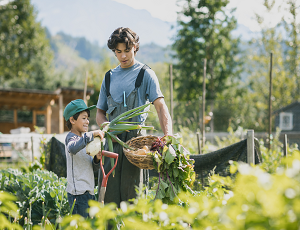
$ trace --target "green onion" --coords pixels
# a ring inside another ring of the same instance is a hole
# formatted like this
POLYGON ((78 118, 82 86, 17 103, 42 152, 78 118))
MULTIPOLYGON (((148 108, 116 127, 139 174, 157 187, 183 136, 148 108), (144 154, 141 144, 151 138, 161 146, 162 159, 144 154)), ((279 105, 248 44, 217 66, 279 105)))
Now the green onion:
POLYGON ((115 118, 109 123, 114 124, 117 122, 122 118, 127 115, 133 113, 137 113, 143 110, 148 106, 151 104, 149 103, 146 104, 138 107, 137 107, 131 110, 125 112, 121 114, 115 118))

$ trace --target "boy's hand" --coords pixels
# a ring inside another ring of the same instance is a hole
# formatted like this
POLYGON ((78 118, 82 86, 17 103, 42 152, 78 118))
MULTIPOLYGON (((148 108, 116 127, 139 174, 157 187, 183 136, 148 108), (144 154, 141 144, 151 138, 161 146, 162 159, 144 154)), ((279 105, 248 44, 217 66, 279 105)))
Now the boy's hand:
POLYGON ((100 150, 98 154, 94 156, 94 161, 97 165, 100 161, 100 159, 102 156, 101 157, 101 152, 100 150))
POLYGON ((100 130, 96 130, 92 131, 94 137, 99 136, 101 140, 104 138, 104 132, 100 130))

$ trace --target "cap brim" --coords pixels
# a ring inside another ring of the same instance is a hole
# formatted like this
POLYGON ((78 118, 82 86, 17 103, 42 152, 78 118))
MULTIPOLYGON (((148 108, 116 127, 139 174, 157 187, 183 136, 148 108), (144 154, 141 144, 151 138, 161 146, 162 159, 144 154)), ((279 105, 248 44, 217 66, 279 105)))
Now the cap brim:
POLYGON ((94 109, 96 106, 97 105, 93 105, 89 107, 86 109, 90 110, 94 109))

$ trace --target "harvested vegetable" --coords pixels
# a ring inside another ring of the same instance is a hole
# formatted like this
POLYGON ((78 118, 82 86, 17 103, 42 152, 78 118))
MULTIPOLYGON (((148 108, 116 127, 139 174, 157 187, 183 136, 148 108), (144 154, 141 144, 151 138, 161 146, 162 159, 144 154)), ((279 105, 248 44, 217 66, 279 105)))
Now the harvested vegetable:
POLYGON ((101 146, 104 142, 105 144, 105 137, 102 141, 102 144, 101 141, 100 137, 96 136, 98 137, 95 137, 93 141, 87 144, 86 149, 86 151, 89 155, 93 157, 98 154, 101 148, 101 146))
POLYGON ((159 174, 159 181, 157 186, 155 199, 160 199, 166 204, 173 203, 174 199, 180 191, 188 191, 193 194, 195 192, 189 187, 194 183, 195 179, 195 174, 193 166, 194 160, 189 158, 190 153, 182 146, 178 138, 171 136, 166 136, 157 139, 152 145, 150 150, 154 151, 152 154, 153 158, 154 166, 159 174))
MULTIPOLYGON (((133 149, 117 137, 117 135, 122 133, 123 132, 133 130, 141 129, 150 130, 154 130, 154 126, 147 126, 139 124, 139 122, 129 122, 128 120, 141 114, 148 113, 143 110, 151 104, 149 103, 146 104, 141 106, 125 112, 121 114, 115 118, 110 122, 104 122, 100 128, 105 134, 105 138, 106 138, 108 143, 109 151, 113 152, 113 146, 112 139, 116 140, 119 144, 128 149, 133 149)), ((99 152, 99 149, 104 150, 103 145, 104 147, 104 141, 100 142, 100 148, 99 147, 99 142, 96 137, 94 140, 87 145, 91 146, 89 151, 93 151, 93 155, 95 153, 94 150, 98 148, 98 151, 95 155, 99 152)), ((114 160, 115 159, 111 158, 111 165, 113 168, 114 164, 114 160)), ((90 154, 91 156, 91 152, 89 152, 90 154)), ((101 162, 104 162, 104 158, 103 161, 101 162)), ((114 171, 113 174, 114 176, 114 171)))

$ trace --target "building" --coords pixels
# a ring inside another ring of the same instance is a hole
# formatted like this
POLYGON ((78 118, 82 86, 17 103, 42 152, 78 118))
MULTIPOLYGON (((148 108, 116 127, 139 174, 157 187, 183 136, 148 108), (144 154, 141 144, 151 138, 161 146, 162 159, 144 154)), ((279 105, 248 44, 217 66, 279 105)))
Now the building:
POLYGON ((275 115, 275 128, 279 127, 281 131, 280 137, 283 141, 283 135, 286 134, 288 139, 289 144, 296 143, 300 146, 300 102, 297 101, 277 110, 272 113, 275 115))
POLYGON ((71 101, 75 99, 82 99, 86 98, 86 102, 94 92, 87 89, 85 93, 83 89, 67 88, 59 88, 54 91, 23 89, 0 89, 0 110, 9 112, 10 119, 5 119, 3 115, 0 118, 0 132, 4 134, 9 134, 11 130, 23 127, 30 128, 30 131, 34 131, 37 124, 37 118, 42 117, 43 125, 45 128, 45 133, 49 134, 54 133, 64 133, 67 129, 63 115, 64 107, 71 101), (29 122, 20 122, 18 118, 18 111, 29 111, 30 116, 32 116, 29 122))

